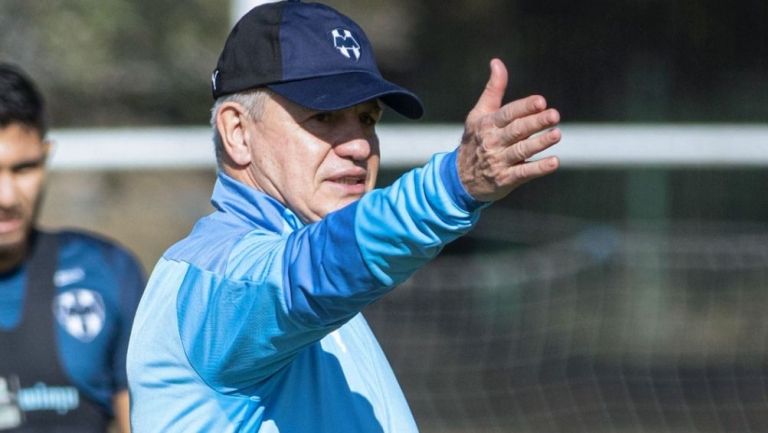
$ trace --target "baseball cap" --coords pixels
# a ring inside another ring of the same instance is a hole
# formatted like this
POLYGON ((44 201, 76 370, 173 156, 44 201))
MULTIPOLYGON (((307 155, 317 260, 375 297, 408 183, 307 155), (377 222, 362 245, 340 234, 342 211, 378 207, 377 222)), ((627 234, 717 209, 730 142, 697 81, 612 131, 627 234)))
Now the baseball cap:
POLYGON ((364 32, 354 21, 330 7, 319 3, 305 3, 298 0, 288 0, 257 6, 246 13, 231 30, 212 76, 212 93, 214 98, 258 87, 266 87, 296 104, 315 110, 329 111, 346 108, 376 98, 406 117, 416 119, 423 115, 423 105, 415 94, 383 78, 377 66, 372 48, 364 32))

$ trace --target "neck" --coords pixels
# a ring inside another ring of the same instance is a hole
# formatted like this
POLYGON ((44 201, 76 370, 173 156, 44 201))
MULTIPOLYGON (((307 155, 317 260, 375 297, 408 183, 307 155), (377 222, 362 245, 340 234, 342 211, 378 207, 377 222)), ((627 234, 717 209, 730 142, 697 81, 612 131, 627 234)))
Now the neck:
POLYGON ((0 273, 5 273, 19 266, 23 261, 26 255, 28 249, 26 243, 20 247, 5 249, 0 248, 0 273))

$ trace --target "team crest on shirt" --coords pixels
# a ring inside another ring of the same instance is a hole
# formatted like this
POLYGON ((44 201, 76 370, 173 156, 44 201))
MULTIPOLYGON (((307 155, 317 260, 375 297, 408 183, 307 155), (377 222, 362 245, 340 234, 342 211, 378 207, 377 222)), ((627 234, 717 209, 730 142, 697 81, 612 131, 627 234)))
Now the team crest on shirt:
POLYGON ((85 342, 90 342, 103 330, 105 319, 105 308, 102 296, 97 292, 83 288, 76 288, 61 293, 54 299, 53 306, 55 316, 60 326, 76 339, 85 342))

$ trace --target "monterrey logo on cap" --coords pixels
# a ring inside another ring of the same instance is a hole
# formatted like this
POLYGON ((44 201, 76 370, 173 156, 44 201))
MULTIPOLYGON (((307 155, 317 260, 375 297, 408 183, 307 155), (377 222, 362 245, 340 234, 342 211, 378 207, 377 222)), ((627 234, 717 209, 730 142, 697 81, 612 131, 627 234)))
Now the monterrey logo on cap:
POLYGON ((217 81, 219 73, 219 71, 217 68, 212 74, 211 78, 212 86, 214 91, 217 90, 217 81))
POLYGON ((361 47, 350 31, 346 29, 337 28, 337 29, 332 30, 331 34, 333 38, 334 47, 345 57, 350 59, 354 57, 355 61, 359 60, 361 53, 361 47))

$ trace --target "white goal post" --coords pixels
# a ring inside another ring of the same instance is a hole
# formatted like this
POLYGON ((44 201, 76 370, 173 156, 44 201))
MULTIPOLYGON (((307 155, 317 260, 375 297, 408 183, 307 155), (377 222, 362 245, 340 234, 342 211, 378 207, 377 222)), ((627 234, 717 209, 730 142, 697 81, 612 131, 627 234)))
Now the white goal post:
MULTIPOLYGON (((566 124, 561 126, 563 133, 562 142, 545 154, 558 154, 564 168, 594 167, 663 166, 768 166, 768 125, 751 124, 566 124)), ((51 169, 81 169, 88 170, 174 168, 211 168, 215 166, 210 129, 206 127, 138 127, 132 128, 80 129, 58 129, 49 133, 54 145, 51 169)), ((433 153, 452 150, 459 142, 462 132, 461 124, 428 124, 424 125, 384 125, 379 128, 383 168, 407 167, 423 164, 433 153)))

